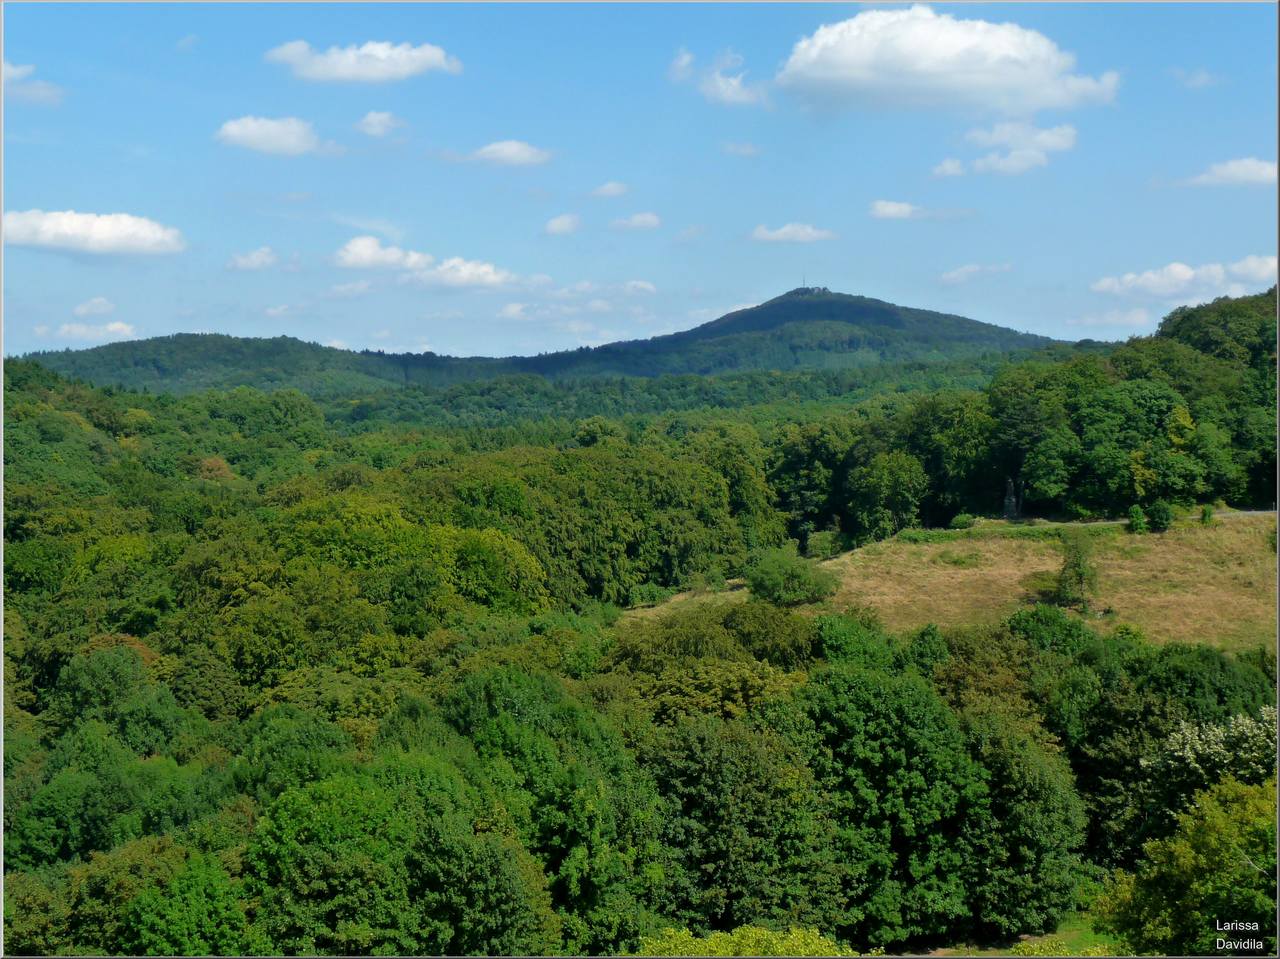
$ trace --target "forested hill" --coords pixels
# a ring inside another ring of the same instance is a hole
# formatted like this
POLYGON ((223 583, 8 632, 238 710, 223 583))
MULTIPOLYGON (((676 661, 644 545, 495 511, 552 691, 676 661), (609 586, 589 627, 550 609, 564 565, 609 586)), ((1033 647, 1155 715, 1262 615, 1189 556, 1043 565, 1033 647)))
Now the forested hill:
POLYGON ((888 363, 941 361, 1025 351, 1050 345, 1056 341, 952 315, 897 306, 883 301, 815 288, 801 288, 687 331, 658 337, 527 357, 492 358, 343 351, 285 337, 262 339, 209 334, 182 334, 106 345, 86 350, 36 353, 29 357, 60 373, 94 383, 181 393, 204 389, 249 386, 265 389, 293 387, 313 395, 366 392, 394 385, 443 386, 513 374, 535 374, 558 379, 609 376, 651 377, 667 374, 716 374, 756 370, 851 369, 888 363))

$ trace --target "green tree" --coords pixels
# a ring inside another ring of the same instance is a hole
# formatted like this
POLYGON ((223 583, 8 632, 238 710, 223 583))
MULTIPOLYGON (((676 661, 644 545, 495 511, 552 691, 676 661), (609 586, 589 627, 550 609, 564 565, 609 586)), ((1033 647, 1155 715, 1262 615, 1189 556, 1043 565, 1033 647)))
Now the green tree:
POLYGON ((1087 612, 1092 597, 1097 592, 1098 571, 1093 556, 1093 540, 1085 531, 1071 531, 1062 534, 1063 562, 1057 577, 1055 600, 1063 606, 1075 606, 1087 612))
POLYGON ((1276 951, 1276 821, 1276 787, 1274 778, 1252 787, 1229 779, 1199 794, 1189 810, 1179 816, 1177 830, 1170 838, 1150 842, 1143 848, 1144 858, 1133 873, 1118 873, 1098 900, 1094 918, 1099 930, 1117 935, 1125 945, 1137 952, 1164 955, 1209 955, 1221 952, 1216 939, 1261 939, 1265 955, 1276 951), (1227 918, 1233 921, 1256 924, 1256 932, 1221 932, 1216 923, 1227 918))
POLYGON ((905 528, 917 526, 919 522, 919 507, 929 487, 929 478, 918 458, 906 452, 897 450, 885 453, 877 453, 867 465, 853 470, 848 477, 850 504, 849 511, 853 518, 858 536, 862 539, 878 540, 886 538, 905 528))
POLYGON ((236 955, 252 951, 244 910, 235 885, 215 858, 195 854, 189 859, 182 870, 165 886, 147 888, 128 904, 121 941, 126 951, 134 954, 169 955, 236 955))

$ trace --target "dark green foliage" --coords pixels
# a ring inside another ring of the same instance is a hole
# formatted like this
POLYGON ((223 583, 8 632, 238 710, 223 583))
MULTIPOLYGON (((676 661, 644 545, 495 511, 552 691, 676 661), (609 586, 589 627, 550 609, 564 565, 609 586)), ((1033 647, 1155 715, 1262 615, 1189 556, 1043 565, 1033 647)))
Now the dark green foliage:
POLYGON ((957 513, 951 520, 947 526, 951 529, 968 529, 973 527, 976 521, 973 515, 966 513, 957 513))
POLYGON ((1060 605, 1077 607, 1087 612, 1092 597, 1097 591, 1098 572, 1093 556, 1093 546, 1091 538, 1082 530, 1063 535, 1063 563, 1057 577, 1055 599, 1060 605))
POLYGON ((793 606, 819 602, 829 597, 835 590, 836 582, 833 574, 798 556, 793 546, 762 551, 752 556, 745 572, 747 583, 754 597, 781 606, 793 606))
POLYGON ((1126 527, 1130 533, 1139 534, 1146 533, 1149 528, 1147 517, 1141 506, 1134 504, 1129 509, 1126 527))
POLYGON ((1147 512, 1150 527, 1153 532, 1166 532, 1172 525, 1174 517, 1173 511, 1169 503, 1163 500, 1157 500, 1148 507, 1147 512))

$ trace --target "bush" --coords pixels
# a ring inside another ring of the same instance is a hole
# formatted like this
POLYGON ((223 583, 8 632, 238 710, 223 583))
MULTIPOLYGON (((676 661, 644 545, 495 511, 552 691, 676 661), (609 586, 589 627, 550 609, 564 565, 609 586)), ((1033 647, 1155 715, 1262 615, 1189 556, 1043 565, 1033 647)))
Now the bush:
POLYGON ((1146 514, 1139 505, 1135 504, 1130 507, 1128 516, 1127 529, 1130 533, 1139 534, 1148 532, 1149 528, 1146 514))
POLYGON ((687 930, 668 929, 658 935, 643 939, 638 954, 648 956, 798 956, 857 956, 858 954, 821 935, 818 931, 793 927, 784 933, 755 926, 741 926, 731 932, 715 932, 704 938, 699 938, 687 930))
POLYGON ((1151 530, 1155 532, 1165 532, 1171 527, 1174 517, 1173 510, 1169 503, 1163 500, 1157 500, 1146 510, 1151 530))
POLYGON ((763 550, 752 557, 744 575, 753 597, 781 606, 792 606, 819 602, 830 597, 835 591, 837 583, 835 575, 820 568, 813 562, 798 556, 794 547, 763 550))
POLYGON ((1215 507, 1211 504, 1204 504, 1201 509, 1200 516, 1200 523, 1205 526, 1213 525, 1215 517, 1215 507))
POLYGON ((806 546, 806 555, 810 558, 820 560, 834 558, 844 549, 843 537, 836 531, 813 532, 808 538, 806 546))
POLYGON ((973 527, 976 523, 976 519, 973 515, 962 512, 953 517, 949 524, 949 529, 968 529, 973 527))

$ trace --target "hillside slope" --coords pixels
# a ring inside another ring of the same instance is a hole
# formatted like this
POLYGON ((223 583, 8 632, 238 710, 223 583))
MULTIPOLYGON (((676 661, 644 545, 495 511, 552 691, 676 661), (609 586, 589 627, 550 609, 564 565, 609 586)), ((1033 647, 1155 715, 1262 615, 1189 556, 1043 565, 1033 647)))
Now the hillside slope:
POLYGON ((314 394, 366 391, 401 385, 443 386, 513 374, 534 374, 557 379, 608 376, 650 377, 668 374, 715 374, 756 370, 847 369, 893 362, 931 362, 1030 350, 1054 344, 1052 340, 948 314, 908 308, 865 297, 834 293, 820 288, 802 288, 681 333, 536 356, 496 358, 343 351, 288 338, 240 338, 217 334, 183 334, 110 344, 85 350, 35 353, 29 357, 60 373, 95 383, 177 392, 248 385, 267 389, 290 386, 314 394))

